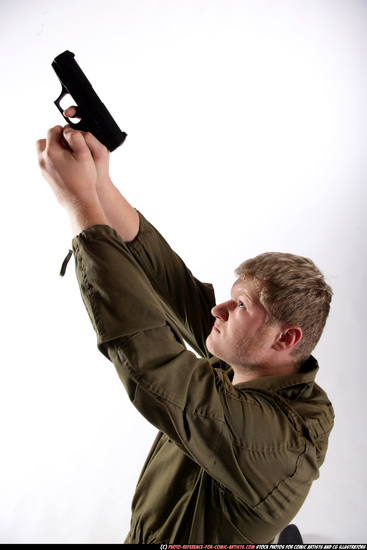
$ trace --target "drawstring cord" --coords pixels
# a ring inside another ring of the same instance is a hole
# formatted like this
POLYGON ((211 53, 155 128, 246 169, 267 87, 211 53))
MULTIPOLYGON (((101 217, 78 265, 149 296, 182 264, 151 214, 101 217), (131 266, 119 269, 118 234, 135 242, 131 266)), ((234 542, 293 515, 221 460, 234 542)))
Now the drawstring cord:
POLYGON ((62 264, 60 271, 60 276, 62 277, 64 276, 66 272, 67 266, 73 253, 72 249, 71 251, 70 249, 62 264))

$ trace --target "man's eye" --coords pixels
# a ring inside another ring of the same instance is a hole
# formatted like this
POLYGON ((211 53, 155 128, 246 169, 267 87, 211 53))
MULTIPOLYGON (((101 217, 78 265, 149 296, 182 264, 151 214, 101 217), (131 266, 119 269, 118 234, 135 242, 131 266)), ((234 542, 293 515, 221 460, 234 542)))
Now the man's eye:
POLYGON ((244 303, 243 302, 239 302, 238 306, 241 308, 242 308, 246 309, 244 303))

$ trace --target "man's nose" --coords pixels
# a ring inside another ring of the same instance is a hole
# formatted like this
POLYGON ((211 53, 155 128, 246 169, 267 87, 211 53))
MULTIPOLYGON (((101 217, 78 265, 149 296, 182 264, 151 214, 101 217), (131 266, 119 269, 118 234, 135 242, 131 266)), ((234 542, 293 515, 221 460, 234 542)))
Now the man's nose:
POLYGON ((211 312, 214 317, 218 319, 223 321, 227 321, 228 319, 229 311, 230 307, 230 303, 229 301, 217 305, 212 308, 211 312))

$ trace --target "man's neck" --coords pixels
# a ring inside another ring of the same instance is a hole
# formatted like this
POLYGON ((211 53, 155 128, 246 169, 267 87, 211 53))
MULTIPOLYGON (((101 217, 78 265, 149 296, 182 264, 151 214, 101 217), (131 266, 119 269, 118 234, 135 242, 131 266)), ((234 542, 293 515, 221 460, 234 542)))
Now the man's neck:
POLYGON ((263 365, 247 367, 234 367, 232 366, 234 374, 233 373, 232 385, 234 385, 252 380, 258 378, 268 376, 273 376, 293 374, 298 371, 292 362, 291 364, 279 366, 265 366, 263 365))

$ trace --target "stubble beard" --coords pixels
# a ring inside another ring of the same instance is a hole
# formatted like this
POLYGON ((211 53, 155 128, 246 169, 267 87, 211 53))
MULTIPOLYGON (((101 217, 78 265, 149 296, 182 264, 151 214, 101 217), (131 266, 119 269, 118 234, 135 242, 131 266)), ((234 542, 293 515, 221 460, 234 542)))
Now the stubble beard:
POLYGON ((207 337, 206 344, 209 352, 231 366, 234 370, 248 374, 260 371, 264 361, 265 352, 264 345, 266 338, 266 329, 264 326, 255 338, 245 338, 233 349, 226 353, 225 352, 221 353, 221 346, 217 345, 212 341, 211 334, 207 337))

